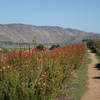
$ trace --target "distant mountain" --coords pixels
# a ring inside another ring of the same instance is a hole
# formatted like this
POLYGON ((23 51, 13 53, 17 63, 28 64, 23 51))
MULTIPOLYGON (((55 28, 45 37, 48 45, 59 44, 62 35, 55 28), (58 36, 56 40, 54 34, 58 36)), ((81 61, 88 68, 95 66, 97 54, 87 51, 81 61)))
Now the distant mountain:
POLYGON ((0 24, 0 41, 5 41, 18 42, 20 41, 25 42, 32 43, 33 37, 35 35, 36 35, 37 41, 37 43, 77 43, 83 40, 83 39, 92 38, 92 39, 95 38, 100 38, 100 34, 98 34, 90 33, 74 29, 66 28, 68 29, 56 26, 35 26, 31 25, 19 24, 6 24, 4 25, 0 24))

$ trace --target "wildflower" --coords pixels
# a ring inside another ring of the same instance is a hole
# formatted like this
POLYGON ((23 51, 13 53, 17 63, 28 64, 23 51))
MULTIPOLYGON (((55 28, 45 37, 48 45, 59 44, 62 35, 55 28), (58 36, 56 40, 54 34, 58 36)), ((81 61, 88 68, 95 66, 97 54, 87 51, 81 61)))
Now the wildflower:
POLYGON ((41 83, 40 82, 37 83, 40 87, 41 83))
POLYGON ((16 72, 16 69, 14 69, 14 72, 16 72))
POLYGON ((22 82, 22 86, 25 86, 25 84, 26 83, 22 82))
POLYGON ((7 67, 3 67, 4 71, 6 68, 7 67))
POLYGON ((40 88, 40 90, 43 90, 43 88, 40 88))
POLYGON ((8 64, 7 68, 9 69, 10 67, 8 64))
POLYGON ((42 77, 45 77, 44 73, 43 75, 42 73, 42 77))
POLYGON ((26 68, 29 68, 28 64, 27 66, 26 64, 26 68))
POLYGON ((34 70, 30 70, 31 74, 33 71, 34 70))
POLYGON ((45 82, 44 84, 43 82, 43 86, 46 86, 45 82))
POLYGON ((53 91, 57 91, 56 90, 53 86, 52 89, 53 91))
POLYGON ((38 70, 35 71, 38 72, 38 70))
POLYGON ((3 69, 0 69, 0 73, 2 70, 3 69))
POLYGON ((44 72, 44 76, 45 75, 48 73, 44 72))
POLYGON ((53 82, 54 82, 53 78, 52 81, 53 82))

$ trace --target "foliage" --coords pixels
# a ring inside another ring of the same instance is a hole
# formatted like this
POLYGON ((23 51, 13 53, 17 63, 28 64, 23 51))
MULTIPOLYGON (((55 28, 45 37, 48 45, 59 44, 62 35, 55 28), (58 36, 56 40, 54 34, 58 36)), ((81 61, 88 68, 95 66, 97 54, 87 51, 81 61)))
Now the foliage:
POLYGON ((39 44, 36 48, 39 50, 43 50, 44 49, 44 45, 43 44, 39 44))
POLYGON ((100 54, 100 40, 89 40, 87 43, 88 49, 89 47, 92 51, 97 53, 100 54))
POLYGON ((8 50, 4 47, 0 47, 2 51, 2 53, 6 53, 8 50))
POLYGON ((53 44, 50 48, 50 50, 55 50, 53 49, 57 48, 61 46, 59 44, 55 45, 53 44))
POLYGON ((27 50, 25 47, 23 50, 16 50, 9 51, 3 55, 1 52, 0 57, 0 100, 54 100, 54 96, 55 98, 57 94, 63 87, 63 85, 62 84, 64 79, 66 78, 66 84, 67 84, 72 76, 72 72, 76 69, 80 68, 80 67, 82 63, 85 51, 85 45, 81 43, 79 44, 73 45, 56 48, 55 49, 50 51, 45 49, 41 51, 36 49, 32 49, 27 50))

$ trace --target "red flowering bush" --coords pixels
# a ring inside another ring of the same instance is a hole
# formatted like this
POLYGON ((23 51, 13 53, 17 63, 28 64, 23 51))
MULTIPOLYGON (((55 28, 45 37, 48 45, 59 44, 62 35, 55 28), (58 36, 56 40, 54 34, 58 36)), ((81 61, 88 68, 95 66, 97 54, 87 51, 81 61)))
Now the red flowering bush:
POLYGON ((49 100, 53 99, 62 88, 63 86, 62 84, 64 79, 66 78, 67 80, 66 85, 68 81, 69 81, 73 71, 74 70, 80 67, 84 56, 85 50, 85 45, 81 43, 79 44, 61 47, 55 49, 50 51, 45 49, 41 51, 35 49, 29 50, 31 49, 27 50, 25 47, 23 50, 16 50, 9 51, 5 54, 3 56, 1 61, 0 72, 0 100, 49 100))

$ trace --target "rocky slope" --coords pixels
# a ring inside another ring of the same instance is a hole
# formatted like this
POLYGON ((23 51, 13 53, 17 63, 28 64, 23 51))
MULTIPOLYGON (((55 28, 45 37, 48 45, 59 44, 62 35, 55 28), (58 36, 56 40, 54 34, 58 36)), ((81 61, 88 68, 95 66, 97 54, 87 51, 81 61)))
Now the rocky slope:
POLYGON ((76 43, 82 41, 83 39, 90 38, 100 38, 100 34, 88 33, 83 31, 67 28, 69 29, 66 29, 61 27, 53 26, 55 27, 51 26, 35 26, 31 25, 19 24, 8 24, 4 25, 0 24, 0 41, 7 41, 18 42, 20 41, 25 42, 29 42, 31 43, 33 39, 33 36, 36 35, 37 41, 37 43, 76 43))

